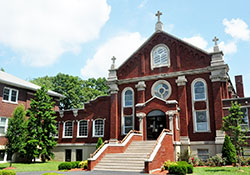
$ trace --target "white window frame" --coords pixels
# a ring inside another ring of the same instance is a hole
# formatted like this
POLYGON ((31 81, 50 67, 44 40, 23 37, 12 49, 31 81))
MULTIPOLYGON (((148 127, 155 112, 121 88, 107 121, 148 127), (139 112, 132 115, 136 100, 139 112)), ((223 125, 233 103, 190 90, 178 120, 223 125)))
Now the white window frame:
POLYGON ((122 94, 122 106, 125 107, 133 107, 134 105, 134 92, 133 88, 129 87, 127 87, 123 89, 122 94), (132 105, 130 105, 126 106, 125 99, 125 94, 128 90, 132 91, 132 105))
POLYGON ((192 88, 193 100, 196 101, 203 101, 207 100, 207 84, 205 80, 201 78, 196 78, 198 79, 193 80, 192 84, 192 88), (201 81, 204 85, 204 94, 205 98, 201 99, 196 99, 195 96, 195 89, 194 85, 198 82, 201 81))
POLYGON ((7 131, 8 125, 8 118, 6 117, 0 117, 0 120, 3 118, 7 119, 6 120, 4 128, 4 133, 2 133, 4 134, 0 133, 0 136, 5 136, 7 131))
POLYGON ((55 133, 54 138, 58 138, 59 136, 60 124, 59 122, 56 122, 56 125, 58 125, 57 132, 57 136, 55 133))
POLYGON ((74 121, 72 121, 68 120, 70 121, 65 121, 63 124, 63 138, 73 138, 74 130, 74 121), (72 136, 65 136, 65 126, 67 122, 72 122, 72 136))
POLYGON ((210 132, 209 122, 208 111, 206 110, 195 110, 194 112, 194 116, 195 128, 195 132, 199 133, 200 132, 210 132), (196 118, 197 120, 196 113, 197 112, 206 112, 207 126, 207 130, 198 131, 197 128, 197 123, 196 118))
POLYGON ((155 96, 159 98, 161 97, 156 96, 154 91, 156 87, 160 84, 166 84, 167 85, 169 89, 168 94, 165 99, 162 100, 167 100, 171 95, 172 94, 172 90, 171 86, 169 82, 165 80, 159 80, 157 81, 152 85, 151 92, 152 97, 155 96))
POLYGON ((105 119, 101 118, 97 118, 97 119, 93 120, 93 137, 104 137, 105 131, 105 119), (103 135, 95 135, 95 129, 96 121, 98 120, 102 120, 103 122, 103 135))
MULTIPOLYGON (((241 124, 241 127, 246 126, 247 126, 248 133, 249 131, 249 122, 248 109, 247 107, 241 107, 242 110, 242 108, 246 109, 246 111, 244 115, 244 117, 247 117, 247 124, 241 124)), ((243 131, 245 131, 245 128, 242 128, 243 131)))
POLYGON ((90 120, 80 120, 79 122, 78 120, 77 131, 77 137, 80 138, 87 138, 88 137, 88 133, 89 123, 88 125, 89 121, 90 120), (86 121, 87 123, 87 135, 85 136, 81 136, 79 135, 80 129, 80 122, 82 121, 86 121))
POLYGON ((170 50, 167 45, 163 44, 159 44, 155 46, 154 46, 152 50, 151 51, 151 55, 150 53, 151 59, 151 70, 155 69, 153 68, 166 67, 170 67, 170 50), (155 65, 154 60, 153 54, 156 49, 158 49, 158 47, 164 47, 167 51, 167 55, 168 53, 167 57, 168 57, 167 63, 162 64, 164 63, 162 63, 158 65, 155 65))
POLYGON ((3 92, 2 101, 4 102, 16 104, 18 104, 18 99, 19 91, 17 89, 6 87, 3 88, 3 92), (4 90, 7 89, 9 90, 8 100, 4 100, 4 90), (16 98, 15 102, 11 101, 11 99, 12 91, 16 91, 16 98))
POLYGON ((122 122, 124 123, 123 128, 123 134, 125 135, 129 133, 127 132, 126 134, 125 129, 126 129, 125 124, 125 118, 128 117, 132 117, 132 126, 131 130, 135 129, 134 128, 134 119, 133 115, 124 115, 123 118, 124 121, 122 122))
POLYGON ((198 133, 211 132, 210 123, 209 106, 209 102, 207 97, 208 97, 207 83, 206 82, 203 78, 197 78, 193 80, 191 84, 191 88, 192 102, 192 112, 193 116, 192 114, 193 120, 193 131, 194 133, 198 133), (196 114, 197 111, 206 111, 207 121, 207 131, 197 131, 196 114), (197 81, 202 81, 204 84, 205 95, 205 99, 201 100, 202 99, 196 100, 195 99, 195 93, 194 86, 196 82, 199 82, 197 81), (199 102, 197 101, 205 101, 206 103, 206 109, 204 110, 195 110, 194 106, 195 102, 199 102))

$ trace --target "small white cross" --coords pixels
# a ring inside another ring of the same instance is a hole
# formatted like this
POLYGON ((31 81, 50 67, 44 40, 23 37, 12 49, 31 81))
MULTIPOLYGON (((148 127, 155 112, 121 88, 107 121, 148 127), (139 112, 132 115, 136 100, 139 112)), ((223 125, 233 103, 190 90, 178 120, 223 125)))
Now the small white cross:
POLYGON ((115 59, 114 55, 111 59, 113 62, 114 65, 115 63, 116 57, 115 59))
POLYGON ((154 15, 158 17, 158 22, 160 22, 160 17, 162 14, 162 12, 158 11, 156 11, 158 12, 154 15))
POLYGON ((215 36, 213 40, 211 41, 215 42, 215 46, 217 46, 217 42, 219 39, 215 36))

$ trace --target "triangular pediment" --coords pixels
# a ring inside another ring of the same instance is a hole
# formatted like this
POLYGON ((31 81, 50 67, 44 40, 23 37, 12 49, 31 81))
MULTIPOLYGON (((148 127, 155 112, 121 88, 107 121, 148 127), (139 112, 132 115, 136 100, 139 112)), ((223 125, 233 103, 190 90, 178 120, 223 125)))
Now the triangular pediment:
POLYGON ((211 58, 211 54, 195 46, 172 35, 165 32, 156 32, 148 39, 135 51, 117 70, 118 79, 124 79, 144 76, 165 73, 174 72, 184 70, 199 68, 206 67, 210 65, 211 58), (167 46, 170 52, 170 65, 167 67, 152 68, 151 59, 152 49, 156 46, 161 44, 167 46))
POLYGON ((150 105, 150 103, 154 102, 161 103, 165 105, 169 104, 173 104, 175 105, 179 103, 175 100, 165 100, 156 96, 154 96, 145 102, 144 103, 140 103, 136 104, 136 107, 143 107, 149 105, 150 105))

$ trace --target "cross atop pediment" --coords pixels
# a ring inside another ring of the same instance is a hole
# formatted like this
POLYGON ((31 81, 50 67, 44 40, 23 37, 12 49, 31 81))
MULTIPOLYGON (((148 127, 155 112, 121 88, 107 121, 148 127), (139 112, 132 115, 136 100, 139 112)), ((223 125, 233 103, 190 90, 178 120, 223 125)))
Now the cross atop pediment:
POLYGON ((215 46, 217 46, 217 42, 219 39, 215 36, 213 40, 212 40, 215 44, 215 46))
POLYGON ((158 12, 154 15, 158 17, 158 22, 160 22, 160 17, 162 14, 162 12, 158 11, 156 11, 158 12))

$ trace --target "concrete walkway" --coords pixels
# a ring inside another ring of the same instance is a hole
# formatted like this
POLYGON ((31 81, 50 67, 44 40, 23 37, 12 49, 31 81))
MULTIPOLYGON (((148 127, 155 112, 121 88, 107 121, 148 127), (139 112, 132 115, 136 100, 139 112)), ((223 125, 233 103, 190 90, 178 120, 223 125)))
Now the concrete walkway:
POLYGON ((109 171, 70 171, 66 172, 52 171, 46 171, 42 172, 18 172, 15 174, 20 175, 42 175, 43 173, 50 172, 55 172, 59 174, 72 175, 147 175, 144 173, 128 172, 121 172, 111 171, 113 172, 109 171))

